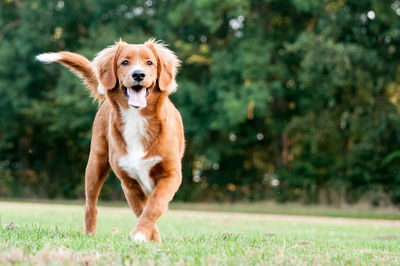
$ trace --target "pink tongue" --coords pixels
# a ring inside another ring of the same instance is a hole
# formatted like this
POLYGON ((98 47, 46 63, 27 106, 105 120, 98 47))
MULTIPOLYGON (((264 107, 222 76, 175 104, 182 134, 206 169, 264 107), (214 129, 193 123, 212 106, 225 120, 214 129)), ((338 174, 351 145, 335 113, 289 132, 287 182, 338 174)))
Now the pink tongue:
POLYGON ((128 92, 129 98, 128 102, 131 106, 143 108, 146 107, 147 104, 146 99, 146 90, 147 89, 143 88, 139 91, 133 90, 132 88, 128 88, 128 92))

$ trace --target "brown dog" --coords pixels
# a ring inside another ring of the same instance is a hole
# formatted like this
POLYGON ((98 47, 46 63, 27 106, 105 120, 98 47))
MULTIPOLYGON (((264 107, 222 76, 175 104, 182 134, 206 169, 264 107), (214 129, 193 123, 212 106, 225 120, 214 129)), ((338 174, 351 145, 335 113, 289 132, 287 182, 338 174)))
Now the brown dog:
POLYGON ((68 52, 48 53, 38 55, 36 59, 45 63, 58 62, 68 67, 82 79, 91 91, 92 95, 100 101, 105 98, 98 111, 94 121, 90 153, 85 175, 86 202, 85 207, 85 234, 95 234, 97 221, 97 201, 102 186, 111 168, 121 181, 122 187, 127 201, 138 218, 136 226, 130 236, 137 242, 152 240, 160 243, 161 239, 156 224, 157 219, 163 214, 181 183, 181 161, 184 151, 184 137, 182 120, 180 114, 167 96, 176 90, 177 85, 175 79, 179 62, 178 58, 162 44, 152 39, 143 44, 134 45, 120 41, 98 53, 92 62, 78 54, 68 52))

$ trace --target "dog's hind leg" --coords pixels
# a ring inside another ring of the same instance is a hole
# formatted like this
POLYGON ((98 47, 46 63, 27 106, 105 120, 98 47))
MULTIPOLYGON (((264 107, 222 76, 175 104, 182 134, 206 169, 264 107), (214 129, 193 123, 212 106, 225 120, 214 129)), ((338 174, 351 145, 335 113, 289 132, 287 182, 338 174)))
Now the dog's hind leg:
POLYGON ((145 204, 146 206, 147 199, 144 194, 141 190, 140 186, 137 181, 131 178, 125 178, 127 179, 122 179, 122 188, 126 199, 133 212, 135 213, 136 217, 140 217, 143 211, 145 204))
POLYGON ((97 146, 92 146, 90 153, 85 175, 85 190, 86 194, 85 215, 85 234, 96 234, 97 220, 97 201, 103 184, 105 180, 108 175, 110 168, 108 157, 108 151, 103 149, 108 145, 101 145, 100 148, 97 142, 97 146))

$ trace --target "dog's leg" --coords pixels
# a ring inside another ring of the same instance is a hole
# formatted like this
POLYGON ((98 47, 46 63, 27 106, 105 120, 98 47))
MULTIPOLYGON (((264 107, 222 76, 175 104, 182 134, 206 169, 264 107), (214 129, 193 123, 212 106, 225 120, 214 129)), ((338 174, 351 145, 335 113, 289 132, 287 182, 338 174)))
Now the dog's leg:
POLYGON ((90 152, 89 159, 86 169, 85 178, 85 190, 86 194, 85 215, 85 234, 96 234, 97 220, 97 201, 103 184, 109 172, 110 168, 108 157, 108 153, 101 152, 100 154, 98 151, 92 149, 90 152))
MULTIPOLYGON (((128 203, 138 219, 140 217, 147 202, 147 199, 141 189, 140 186, 136 180, 128 178, 130 179, 122 181, 122 186, 124 193, 125 196, 128 202, 128 203)), ((159 234, 158 228, 154 225, 154 227, 152 230, 151 239, 157 242, 161 242, 161 238, 159 234)))
POLYGON ((175 193, 178 189, 181 183, 181 176, 178 177, 165 178, 158 180, 153 192, 149 199, 149 200, 142 214, 139 218, 136 226, 132 233, 133 239, 137 242, 147 241, 147 240, 151 239, 157 242, 162 241, 155 226, 156 222, 161 215, 165 212, 168 207, 168 204, 172 199, 175 193))
POLYGON ((130 179, 123 180, 122 183, 122 188, 125 196, 129 205, 137 217, 141 215, 145 205, 146 205, 147 199, 141 190, 140 186, 136 180, 129 178, 130 179))

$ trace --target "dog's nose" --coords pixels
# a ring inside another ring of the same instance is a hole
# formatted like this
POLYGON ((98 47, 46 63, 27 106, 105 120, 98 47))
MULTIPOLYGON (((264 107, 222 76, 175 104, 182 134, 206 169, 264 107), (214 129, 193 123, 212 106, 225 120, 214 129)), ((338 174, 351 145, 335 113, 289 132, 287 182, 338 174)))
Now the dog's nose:
POLYGON ((132 78, 135 80, 139 82, 141 81, 145 78, 145 74, 143 70, 134 70, 132 74, 132 78))

